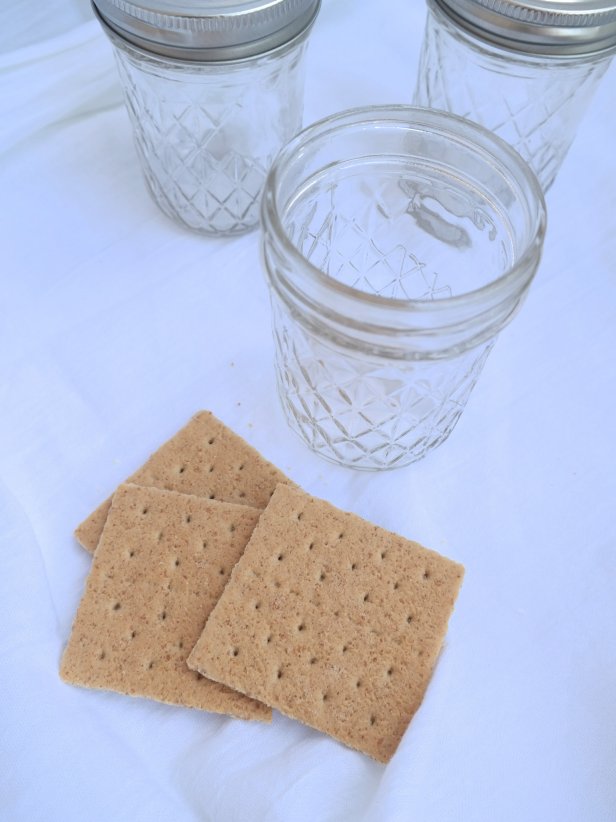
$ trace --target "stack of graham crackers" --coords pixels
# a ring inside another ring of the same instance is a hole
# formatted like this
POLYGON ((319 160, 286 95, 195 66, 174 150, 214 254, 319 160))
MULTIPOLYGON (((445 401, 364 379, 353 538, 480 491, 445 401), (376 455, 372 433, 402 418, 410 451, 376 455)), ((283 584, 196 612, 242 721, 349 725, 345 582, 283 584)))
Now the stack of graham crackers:
POLYGON ((463 566, 305 493, 209 412, 201 412, 161 448, 76 530, 77 540, 95 556, 60 669, 67 682, 250 719, 270 721, 272 707, 384 763, 390 759, 425 693, 463 575, 463 566))

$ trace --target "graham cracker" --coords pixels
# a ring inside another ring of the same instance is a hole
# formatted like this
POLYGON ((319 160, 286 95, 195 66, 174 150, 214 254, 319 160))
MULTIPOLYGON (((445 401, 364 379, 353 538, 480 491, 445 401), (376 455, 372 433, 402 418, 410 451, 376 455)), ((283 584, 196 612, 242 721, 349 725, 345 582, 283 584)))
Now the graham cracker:
POLYGON ((247 506, 227 504, 178 493, 126 484, 116 490, 61 664, 61 677, 69 683, 155 699, 163 702, 227 714, 246 719, 271 720, 271 709, 202 676, 189 669, 185 663, 249 538, 261 511, 247 506))
MULTIPOLYGON (((149 487, 154 487, 263 509, 278 483, 293 484, 281 471, 265 459, 250 445, 227 427, 209 411, 200 411, 178 432, 149 457, 145 464, 128 478, 126 482, 149 487)), ((76 528, 75 537, 82 546, 91 553, 96 549, 112 499, 108 498, 76 528)))
POLYGON ((296 489, 279 485, 260 519, 245 550, 188 660, 188 665, 207 676, 240 691, 385 763, 391 758, 410 721, 420 705, 442 643, 464 571, 462 566, 414 543, 296 489))

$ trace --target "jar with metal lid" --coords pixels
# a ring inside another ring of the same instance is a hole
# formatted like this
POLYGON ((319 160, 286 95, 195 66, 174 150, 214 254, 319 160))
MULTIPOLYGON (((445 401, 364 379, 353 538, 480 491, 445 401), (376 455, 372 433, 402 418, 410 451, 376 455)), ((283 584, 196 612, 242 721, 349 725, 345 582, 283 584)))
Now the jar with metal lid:
POLYGON ((249 230, 258 223, 260 195, 270 164, 281 146, 301 129, 303 110, 303 60, 309 31, 319 10, 319 0, 100 0, 93 0, 93 7, 112 42, 141 163, 149 189, 163 211, 187 227, 211 234, 232 234, 249 230))
POLYGON ((419 459, 450 436, 499 332, 509 322, 526 295, 541 256, 546 216, 542 191, 532 170, 508 144, 481 126, 448 113, 405 106, 362 108, 332 116, 299 133, 277 156, 266 182, 262 204, 263 255, 270 288, 278 390, 289 424, 313 450, 331 461, 354 468, 378 470, 402 466, 419 459))
POLYGON ((428 13, 414 98, 415 104, 447 110, 480 123, 510 142, 534 169, 545 191, 552 184, 570 146, 588 104, 616 49, 616 0, 438 0, 428 0, 428 13))

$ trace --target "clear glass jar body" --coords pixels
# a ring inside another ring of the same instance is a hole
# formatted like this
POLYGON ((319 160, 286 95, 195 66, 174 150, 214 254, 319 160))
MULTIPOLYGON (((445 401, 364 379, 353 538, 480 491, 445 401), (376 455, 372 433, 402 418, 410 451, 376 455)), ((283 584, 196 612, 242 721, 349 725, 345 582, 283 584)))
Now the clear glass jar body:
POLYGON ((262 207, 263 257, 270 286, 278 389, 290 425, 317 453, 339 464, 373 470, 402 466, 418 459, 445 440, 457 422, 499 330, 508 322, 525 295, 539 261, 545 224, 544 202, 537 179, 514 151, 483 128, 445 113, 400 106, 353 111, 332 117, 307 129, 280 152, 267 180, 262 207))
POLYGON ((466 31, 449 18, 434 2, 428 2, 428 11, 413 102, 417 105, 445 110, 480 123, 513 145, 534 170, 545 192, 553 182, 571 144, 590 100, 610 62, 612 54, 604 52, 594 55, 541 55, 527 54, 493 45, 466 31))
POLYGON ((156 202, 165 213, 187 227, 210 234, 236 234, 253 228, 258 224, 260 197, 264 181, 272 161, 281 146, 302 128, 304 63, 307 33, 303 33, 288 44, 265 54, 236 61, 201 63, 175 60, 146 53, 109 32, 113 44, 138 153, 148 186, 156 202))

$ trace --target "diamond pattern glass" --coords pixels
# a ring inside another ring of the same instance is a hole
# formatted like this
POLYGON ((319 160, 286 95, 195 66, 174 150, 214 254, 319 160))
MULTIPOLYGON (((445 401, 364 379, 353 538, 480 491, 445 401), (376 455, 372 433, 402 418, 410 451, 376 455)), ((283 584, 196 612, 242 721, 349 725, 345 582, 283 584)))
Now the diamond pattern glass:
POLYGON ((273 320, 278 391, 292 428, 319 454, 334 462, 356 468, 378 470, 403 466, 420 459, 449 436, 465 406, 492 346, 491 342, 450 359, 394 363, 347 351, 298 324, 281 303, 273 299, 273 320))
POLYGON ((458 29, 440 12, 431 9, 428 14, 418 70, 414 104, 451 112, 479 123, 499 135, 513 146, 534 170, 545 191, 552 184, 571 144, 592 95, 609 64, 609 57, 547 57, 519 54, 483 44, 458 29))
POLYGON ((230 234, 247 230, 257 225, 262 187, 273 158, 283 144, 301 128, 303 100, 303 63, 305 41, 284 51, 232 64, 197 66, 149 58, 127 47, 116 47, 116 58, 134 133, 136 146, 148 185, 156 201, 165 213, 190 228, 209 233, 230 234))

